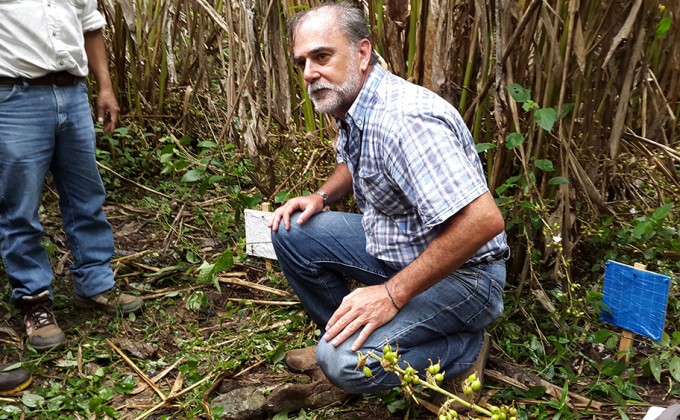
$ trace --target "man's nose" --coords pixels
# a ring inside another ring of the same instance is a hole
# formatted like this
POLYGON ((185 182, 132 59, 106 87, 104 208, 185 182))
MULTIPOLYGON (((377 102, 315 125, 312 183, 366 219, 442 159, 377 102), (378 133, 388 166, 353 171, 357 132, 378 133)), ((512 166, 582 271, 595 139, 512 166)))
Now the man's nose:
POLYGON ((305 82, 309 83, 319 77, 318 68, 313 62, 309 61, 307 63, 306 61, 303 71, 303 77, 305 81, 305 82))

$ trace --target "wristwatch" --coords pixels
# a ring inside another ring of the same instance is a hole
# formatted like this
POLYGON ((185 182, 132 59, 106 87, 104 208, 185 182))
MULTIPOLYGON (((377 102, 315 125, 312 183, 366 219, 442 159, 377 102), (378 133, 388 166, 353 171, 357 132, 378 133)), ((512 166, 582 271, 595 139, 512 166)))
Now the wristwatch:
POLYGON ((323 199, 323 206, 326 207, 328 203, 328 195, 323 191, 319 190, 314 193, 315 194, 320 195, 323 199))

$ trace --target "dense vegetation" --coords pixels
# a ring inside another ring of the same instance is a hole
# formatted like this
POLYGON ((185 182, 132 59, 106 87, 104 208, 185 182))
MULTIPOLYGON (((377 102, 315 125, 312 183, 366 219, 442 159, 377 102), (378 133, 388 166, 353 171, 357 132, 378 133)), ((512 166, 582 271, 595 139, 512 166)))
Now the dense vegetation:
MULTIPOLYGON (((505 316, 492 327, 497 359, 517 363, 564 392, 554 394, 544 386, 522 389, 497 383, 495 401, 521 404, 523 415, 578 417, 588 410, 614 412, 622 418, 643 401, 666 405, 680 396, 680 301, 677 297, 677 277, 680 272, 680 134, 680 35, 678 2, 567 0, 482 1, 434 0, 371 0, 362 2, 371 17, 374 44, 390 71, 430 88, 456 105, 473 132, 491 187, 504 214, 512 250, 505 316), (598 321, 602 305, 604 261, 639 263, 672 279, 663 341, 655 342, 637 336, 631 365, 615 358, 620 329, 598 321), (569 391, 612 406, 593 406, 574 397, 569 391)), ((119 319, 105 327, 101 320, 89 320, 83 331, 131 329, 148 341, 156 334, 174 345, 187 386, 209 377, 193 392, 176 398, 179 404, 160 407, 164 414, 182 417, 211 413, 208 401, 218 377, 236 377, 265 361, 276 371, 284 349, 312 340, 315 333, 297 306, 268 306, 219 296, 235 277, 248 278, 289 298, 285 282, 278 271, 245 254, 243 210, 314 191, 333 167, 334 121, 315 114, 287 54, 285 20, 306 2, 233 2, 194 0, 120 2, 103 0, 113 75, 123 113, 122 124, 112 136, 101 134, 99 160, 116 218, 135 213, 139 220, 129 232, 134 244, 117 235, 118 248, 134 251, 118 260, 123 280, 143 293, 162 320, 119 319), (182 341, 162 330, 188 320, 182 341), (167 310, 168 299, 179 298, 187 315, 167 310)), ((77 367, 80 374, 41 385, 21 407, 48 415, 66 411, 100 414, 130 413, 112 402, 134 389, 135 381, 99 359, 115 357, 105 339, 89 338, 74 356, 43 358, 29 351, 24 357, 39 374, 40 364, 54 360, 61 368, 77 367), (98 362, 102 370, 82 373, 82 359, 98 362), (53 401, 59 395, 72 395, 73 406, 53 401), (105 382, 105 373, 116 378, 116 385, 105 382)), ((139 362, 148 372, 176 361, 154 362, 143 356, 139 362)), ((404 410, 403 400, 393 394, 381 397, 394 410, 404 410)), ((18 404, 9 404, 0 418, 17 416, 18 404)), ((354 209, 350 200, 337 208, 354 209)))

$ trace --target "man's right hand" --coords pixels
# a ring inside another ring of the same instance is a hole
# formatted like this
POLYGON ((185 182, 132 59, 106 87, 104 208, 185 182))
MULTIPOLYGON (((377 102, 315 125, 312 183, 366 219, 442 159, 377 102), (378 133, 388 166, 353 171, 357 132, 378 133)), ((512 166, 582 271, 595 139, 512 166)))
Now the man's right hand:
POLYGON ((281 207, 275 210, 274 215, 268 226, 272 231, 277 232, 281 219, 283 219, 284 228, 288 231, 290 228, 290 216, 296 211, 301 210, 302 212, 295 222, 299 225, 305 223, 309 218, 323 209, 323 196, 316 194, 313 194, 305 196, 299 196, 289 200, 281 207))

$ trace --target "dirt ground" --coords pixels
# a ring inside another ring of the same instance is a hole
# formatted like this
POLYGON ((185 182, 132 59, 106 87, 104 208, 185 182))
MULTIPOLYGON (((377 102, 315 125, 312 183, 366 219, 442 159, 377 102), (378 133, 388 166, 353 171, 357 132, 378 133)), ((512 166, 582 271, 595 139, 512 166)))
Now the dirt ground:
MULTIPOLYGON (((144 372, 148 377, 161 375, 164 366, 168 372, 156 382, 156 390, 139 379, 132 393, 114 396, 110 404, 125 418, 135 418, 159 405, 159 394, 167 396, 187 390, 191 371, 185 372, 172 368, 172 363, 199 355, 203 364, 192 373, 206 379, 202 391, 188 402, 181 397, 167 400, 148 417, 168 416, 172 418, 205 417, 210 410, 210 400, 238 386, 256 385, 270 390, 281 384, 309 380, 287 372, 278 357, 268 360, 242 339, 254 317, 264 316, 254 308, 230 312, 232 302, 271 300, 271 295, 253 288, 223 285, 220 289, 187 281, 186 267, 179 264, 184 254, 173 228, 159 225, 153 211, 126 205, 109 205, 106 210, 115 233, 116 255, 114 261, 118 282, 124 289, 133 290, 146 300, 145 314, 133 320, 90 312, 75 311, 70 304, 69 257, 63 236, 59 229, 59 218, 55 203, 48 199, 43 216, 55 269, 55 314, 69 341, 65 349, 42 355, 31 353, 23 344, 23 333, 20 319, 5 301, 0 308, 0 319, 3 323, 0 333, 0 363, 11 363, 23 358, 34 370, 34 389, 45 389, 52 383, 86 376, 103 367, 107 373, 122 372, 115 381, 128 374, 140 376, 135 365, 147 363, 144 372), (191 291, 202 290, 208 302, 198 310, 188 310, 186 304, 191 291), (213 371, 204 362, 213 356, 216 366, 232 366, 213 371), (191 342, 196 354, 186 354, 187 342, 191 342), (64 368, 66 359, 74 361, 69 370, 64 368), (195 406, 194 411, 188 409, 189 404, 195 406), (239 331, 235 336, 228 331, 239 331)), ((309 418, 366 419, 433 418, 430 414, 416 408, 391 414, 384 399, 367 396, 333 409, 312 410, 309 418)), ((265 285, 268 272, 263 261, 243 261, 235 264, 231 271, 239 273, 239 280, 252 284, 265 285)), ((649 404, 666 406, 676 402, 665 397, 670 386, 639 378, 637 391, 649 404)), ((215 255, 230 246, 228 241, 209 236, 204 232, 196 232, 194 240, 201 255, 215 255)), ((280 337, 292 338, 292 344, 311 336, 309 323, 303 321, 280 337)), ((599 413, 583 416, 589 418, 620 418, 611 404, 604 404, 599 413)), ((628 408, 630 418, 642 418, 647 409, 647 404, 628 408)), ((508 384, 489 380, 486 393, 487 398, 508 384)), ((492 349, 493 364, 497 370, 505 363, 501 353, 492 349)), ((283 318, 270 321, 274 328, 282 328, 289 320, 283 318)), ((290 311, 295 317, 305 318, 299 307, 290 311)), ((266 323, 253 334, 259 334, 268 328, 266 323)), ((530 405, 537 402, 515 400, 530 405)))

